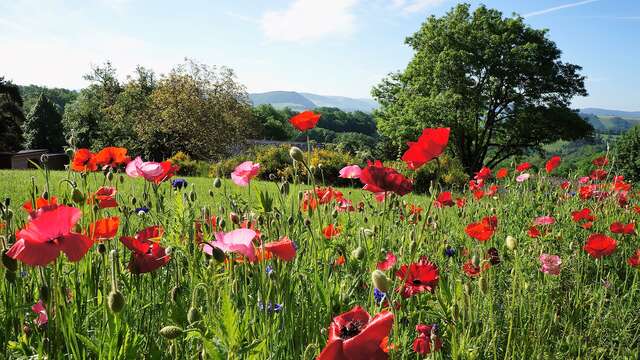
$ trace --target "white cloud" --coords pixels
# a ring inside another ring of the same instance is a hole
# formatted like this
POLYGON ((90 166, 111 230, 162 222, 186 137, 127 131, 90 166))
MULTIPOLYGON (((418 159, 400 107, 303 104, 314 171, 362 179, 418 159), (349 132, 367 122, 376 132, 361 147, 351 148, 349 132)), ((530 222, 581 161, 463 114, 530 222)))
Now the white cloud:
POLYGON ((294 42, 311 41, 333 35, 350 35, 355 29, 355 17, 351 11, 359 0, 294 0, 287 9, 283 10, 266 12, 261 19, 261 26, 267 39, 271 41, 294 42))
POLYGON ((600 0, 586 0, 584 1, 580 1, 566 4, 558 6, 552 7, 538 11, 532 12, 524 15, 522 16, 526 18, 545 14, 549 13, 568 8, 576 7, 579 6, 584 5, 595 2, 600 0))
POLYGON ((448 0, 392 0, 392 5, 397 8, 401 9, 404 13, 409 14, 419 12, 429 8, 435 7, 440 5, 446 2, 448 0))

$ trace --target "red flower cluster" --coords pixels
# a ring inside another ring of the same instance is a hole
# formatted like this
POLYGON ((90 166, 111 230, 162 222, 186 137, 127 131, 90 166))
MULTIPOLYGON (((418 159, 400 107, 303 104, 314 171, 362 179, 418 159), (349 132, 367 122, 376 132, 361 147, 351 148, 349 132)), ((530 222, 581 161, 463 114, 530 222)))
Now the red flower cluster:
POLYGON ((417 142, 408 142, 409 147, 407 151, 403 154, 402 159, 411 170, 416 170, 433 159, 441 155, 448 143, 450 132, 450 128, 428 128, 423 130, 423 134, 419 137, 417 142))
POLYGON ((127 155, 127 149, 118 147, 107 147, 94 154, 88 149, 82 148, 75 151, 74 156, 71 162, 71 170, 79 172, 89 172, 98 170, 99 167, 105 168, 106 167, 117 168, 118 166, 125 165, 131 160, 127 155))
POLYGON ((493 235, 497 227, 498 220, 496 216, 490 216, 483 218, 480 222, 469 224, 465 229, 465 233, 471 237, 475 239, 483 242, 489 240, 493 235))
POLYGON ((573 221, 577 223, 582 227, 585 229, 588 229, 592 227, 593 223, 594 220, 595 222, 596 217, 591 214, 591 210, 588 208, 584 208, 584 209, 577 211, 572 212, 572 217, 573 221))
POLYGON ((403 283, 398 290, 401 293, 403 297, 407 298, 426 291, 433 292, 438 283, 439 277, 439 272, 437 266, 429 261, 424 255, 417 263, 412 263, 408 265, 404 264, 400 268, 396 273, 396 277, 403 283))
POLYGON ((146 273, 154 271, 168 263, 170 259, 165 250, 159 243, 164 233, 163 227, 153 226, 144 229, 137 233, 135 237, 126 236, 120 237, 120 241, 132 252, 132 256, 128 266, 130 272, 136 274, 146 273))
POLYGON ((387 192, 393 192, 401 196, 405 195, 413 190, 412 182, 394 169, 390 168, 384 167, 381 161, 377 160, 374 163, 368 162, 368 166, 363 169, 360 176, 360 180, 364 185, 363 189, 374 193, 387 192))

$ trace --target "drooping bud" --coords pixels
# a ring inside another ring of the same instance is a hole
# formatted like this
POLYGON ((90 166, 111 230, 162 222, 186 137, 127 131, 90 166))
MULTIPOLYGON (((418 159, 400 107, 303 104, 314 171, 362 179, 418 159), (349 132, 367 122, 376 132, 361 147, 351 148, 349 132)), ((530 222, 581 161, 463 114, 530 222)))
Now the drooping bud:
POLYGON ((364 258, 365 254, 365 249, 360 246, 359 246, 351 252, 351 255, 353 259, 361 260, 364 258))
POLYGON ((200 320, 201 320, 201 315, 198 309, 197 308, 192 306, 189 310, 187 314, 187 319, 190 325, 191 324, 192 324, 200 320))
POLYGON ((237 213, 233 212, 232 211, 229 215, 230 221, 235 224, 238 225, 240 222, 240 218, 237 213))
POLYGON ((510 235, 506 237, 505 243, 507 248, 512 251, 516 248, 517 244, 517 243, 516 239, 512 236, 510 236, 510 235))
POLYGON ((119 313, 123 308, 125 304, 125 300, 123 295, 118 291, 116 290, 112 290, 109 295, 108 298, 108 306, 110 310, 114 313, 119 313))
POLYGON ((301 149, 295 146, 292 146, 289 151, 289 154, 291 158, 295 161, 302 162, 304 163, 304 154, 301 149))
POLYGON ((222 182, 220 178, 216 177, 217 178, 214 178, 213 182, 213 186, 216 188, 220 188, 222 184, 222 182))
POLYGON ((372 280, 374 287, 381 291, 387 293, 391 285, 391 280, 387 277, 385 273, 380 270, 374 270, 372 273, 372 280))
POLYGON ((85 198, 81 191, 79 189, 75 188, 72 193, 72 200, 77 204, 83 204, 85 200, 85 198))
POLYGON ((159 331, 160 335, 166 338, 167 339, 171 340, 175 339, 180 336, 184 333, 183 329, 177 326, 165 326, 159 331))

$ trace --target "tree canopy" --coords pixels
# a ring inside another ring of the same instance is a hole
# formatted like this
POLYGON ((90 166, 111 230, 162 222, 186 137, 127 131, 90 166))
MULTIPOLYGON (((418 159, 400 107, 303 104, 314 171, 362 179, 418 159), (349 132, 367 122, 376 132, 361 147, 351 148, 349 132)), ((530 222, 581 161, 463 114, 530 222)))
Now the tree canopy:
POLYGON ((61 151, 66 143, 63 132, 62 119, 57 106, 49 100, 47 96, 42 93, 28 115, 22 126, 24 139, 24 147, 27 149, 47 149, 54 152, 61 151))
POLYGON ((21 126, 25 119, 22 107, 23 101, 17 86, 0 76, 0 151, 5 152, 10 152, 20 150, 23 142, 22 130, 21 126))
POLYGON ((540 150, 542 145, 561 139, 571 140, 589 135, 593 128, 568 107, 573 96, 585 96, 584 78, 580 73, 580 66, 561 61, 561 52, 547 36, 547 31, 534 29, 525 24, 522 17, 503 17, 499 11, 480 6, 472 13, 468 4, 460 4, 442 17, 430 16, 417 32, 405 41, 414 49, 414 56, 404 71, 391 74, 371 91, 382 107, 375 113, 380 133, 389 138, 401 151, 407 141, 414 141, 424 127, 444 126, 451 127, 450 150, 461 162, 468 174, 472 174, 485 164, 494 166, 503 160, 533 150, 540 150))

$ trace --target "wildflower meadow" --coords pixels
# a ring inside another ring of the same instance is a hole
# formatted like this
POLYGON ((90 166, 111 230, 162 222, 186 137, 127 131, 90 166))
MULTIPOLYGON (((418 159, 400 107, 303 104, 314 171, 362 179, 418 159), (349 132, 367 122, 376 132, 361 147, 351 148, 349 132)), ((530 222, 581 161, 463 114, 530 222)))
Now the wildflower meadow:
MULTIPOLYGON (((303 174, 319 170, 308 165, 309 153, 292 146, 289 154, 297 172, 292 180, 257 181, 261 163, 246 160, 221 179, 177 178, 175 163, 146 161, 124 148, 106 147, 96 152, 80 148, 68 148, 71 160, 66 171, 48 171, 44 157, 41 170, 0 172, 2 262, 0 288, 0 358, 94 359, 448 359, 637 359, 640 353, 640 248, 635 227, 640 208, 632 183, 610 171, 609 155, 594 160, 591 172, 561 179, 553 176, 562 159, 554 155, 539 169, 526 162, 494 169, 482 168, 461 192, 431 186, 427 195, 414 195, 412 179, 376 160, 363 167, 346 163, 338 176, 353 179, 353 188, 334 188, 303 174)), ((426 128, 401 157, 409 169, 416 170, 428 163, 438 163, 450 140, 449 128, 426 128)), ((289 120, 300 132, 315 128, 319 116, 306 111, 289 120)))

